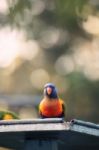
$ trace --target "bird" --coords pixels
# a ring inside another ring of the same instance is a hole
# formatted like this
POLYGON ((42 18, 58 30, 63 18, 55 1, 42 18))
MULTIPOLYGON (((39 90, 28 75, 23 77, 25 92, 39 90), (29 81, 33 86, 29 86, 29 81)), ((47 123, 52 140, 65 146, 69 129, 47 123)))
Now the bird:
POLYGON ((44 96, 42 100, 40 101, 39 106, 39 114, 41 118, 64 118, 65 116, 65 105, 63 100, 59 98, 58 93, 56 87, 53 83, 46 83, 44 87, 44 96))
POLYGON ((8 120, 19 119, 18 115, 15 113, 11 111, 1 110, 0 111, 0 120, 8 120))

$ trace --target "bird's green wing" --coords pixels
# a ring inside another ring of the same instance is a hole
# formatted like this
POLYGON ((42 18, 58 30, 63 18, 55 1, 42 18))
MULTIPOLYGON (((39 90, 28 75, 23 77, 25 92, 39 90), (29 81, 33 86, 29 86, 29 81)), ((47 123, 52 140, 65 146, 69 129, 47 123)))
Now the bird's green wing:
POLYGON ((61 99, 59 99, 60 102, 62 106, 63 113, 65 116, 66 107, 64 101, 61 99))
POLYGON ((0 120, 6 120, 15 119, 19 119, 18 115, 16 113, 8 111, 0 111, 0 120))

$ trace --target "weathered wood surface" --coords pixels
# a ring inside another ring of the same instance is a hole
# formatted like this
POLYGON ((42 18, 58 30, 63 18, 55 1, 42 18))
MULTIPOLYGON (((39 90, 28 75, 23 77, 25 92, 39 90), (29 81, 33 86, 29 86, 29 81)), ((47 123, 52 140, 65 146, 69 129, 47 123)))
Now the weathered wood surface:
POLYGON ((58 148, 57 138, 58 140, 60 136, 60 132, 64 131, 69 130, 69 127, 67 123, 62 119, 58 119, 52 118, 54 119, 34 119, 18 120, 4 121, 0 121, 0 146, 6 147, 18 150, 53 150, 57 150, 58 148))
POLYGON ((93 123, 87 122, 82 121, 78 120, 75 119, 70 122, 65 122, 63 119, 59 118, 52 118, 48 119, 27 119, 19 120, 15 120, 5 121, 7 120, 0 121, 0 132, 21 132, 34 131, 32 132, 41 131, 69 131, 87 134, 97 136, 99 136, 99 125, 93 123))
POLYGON ((17 120, 5 121, 7 120, 3 121, 0 121, 0 132, 18 132, 22 131, 20 132, 25 131, 50 131, 57 130, 55 131, 69 130, 69 126, 68 123, 65 122, 61 119, 27 119, 25 120, 17 120))
POLYGON ((43 149, 52 150, 63 150, 67 149, 68 150, 72 150, 72 148, 75 150, 76 150, 76 148, 80 147, 81 150, 85 149, 89 150, 92 146, 94 150, 97 146, 97 150, 99 149, 99 125, 94 124, 85 122, 83 121, 75 120, 68 122, 66 122, 62 119, 52 118, 50 119, 34 119, 18 120, 4 121, 0 121, 0 146, 9 148, 17 150, 45 150, 43 149))
POLYGON ((74 119, 74 120, 71 121, 70 130, 73 131, 81 133, 86 134, 97 136, 99 137, 99 125, 97 124, 92 123, 90 122, 86 122, 79 120, 74 119))

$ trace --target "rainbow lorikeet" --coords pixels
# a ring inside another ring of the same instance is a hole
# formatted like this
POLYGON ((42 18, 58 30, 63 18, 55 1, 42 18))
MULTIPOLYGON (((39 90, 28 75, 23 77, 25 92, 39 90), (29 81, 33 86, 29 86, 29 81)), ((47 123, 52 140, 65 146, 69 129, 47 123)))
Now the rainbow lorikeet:
POLYGON ((65 112, 64 108, 65 109, 63 100, 58 97, 57 91, 55 85, 51 83, 47 83, 44 87, 44 97, 41 101, 39 105, 39 113, 42 118, 64 118, 64 110, 65 112))
POLYGON ((19 118, 14 112, 6 111, 0 111, 0 120, 6 120, 19 119, 19 118))

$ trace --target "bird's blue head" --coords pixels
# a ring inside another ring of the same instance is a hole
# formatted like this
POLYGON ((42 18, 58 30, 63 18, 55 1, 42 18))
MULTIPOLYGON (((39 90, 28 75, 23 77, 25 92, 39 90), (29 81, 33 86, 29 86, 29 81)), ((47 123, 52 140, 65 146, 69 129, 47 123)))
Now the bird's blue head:
POLYGON ((44 90, 44 95, 50 98, 58 98, 57 91, 57 90, 54 84, 52 83, 47 83, 46 85, 45 83, 44 90))

